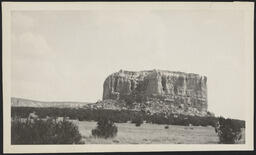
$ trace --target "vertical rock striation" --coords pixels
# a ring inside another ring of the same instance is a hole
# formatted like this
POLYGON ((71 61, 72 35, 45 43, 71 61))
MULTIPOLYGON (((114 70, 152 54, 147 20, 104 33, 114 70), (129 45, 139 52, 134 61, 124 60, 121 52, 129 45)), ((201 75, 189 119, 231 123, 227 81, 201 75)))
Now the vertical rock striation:
POLYGON ((151 101, 155 99, 161 100, 167 104, 174 105, 180 107, 184 110, 191 108, 197 109, 200 112, 207 112, 207 79, 205 76, 201 76, 197 74, 179 72, 175 72, 162 70, 156 70, 142 71, 136 72, 120 70, 119 72, 114 73, 107 77, 104 83, 103 100, 109 99, 118 100, 123 100, 127 99, 131 100, 135 102, 144 102, 151 101))

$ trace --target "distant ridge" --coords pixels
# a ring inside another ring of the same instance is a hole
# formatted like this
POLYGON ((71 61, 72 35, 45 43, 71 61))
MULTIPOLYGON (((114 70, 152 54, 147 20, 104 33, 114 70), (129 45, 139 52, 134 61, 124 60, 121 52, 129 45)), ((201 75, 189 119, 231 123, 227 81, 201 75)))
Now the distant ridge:
POLYGON ((67 101, 63 102, 59 101, 58 102, 56 101, 50 102, 40 101, 28 99, 13 97, 11 97, 11 106, 14 107, 44 107, 48 107, 65 108, 80 108, 87 107, 85 106, 92 103, 86 102, 77 102, 67 101))

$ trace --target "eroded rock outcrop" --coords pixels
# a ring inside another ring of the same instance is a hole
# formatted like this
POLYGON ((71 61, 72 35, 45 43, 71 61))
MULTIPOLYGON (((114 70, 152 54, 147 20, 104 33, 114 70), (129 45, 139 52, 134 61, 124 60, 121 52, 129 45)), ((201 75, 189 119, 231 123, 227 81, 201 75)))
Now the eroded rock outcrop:
POLYGON ((170 112, 186 113, 194 115, 206 115, 207 111, 207 79, 205 76, 201 76, 197 74, 159 70, 155 70, 143 71, 136 72, 120 70, 119 72, 114 73, 107 77, 104 83, 103 100, 111 99, 114 100, 124 100, 128 103, 132 104, 137 103, 141 103, 144 105, 140 108, 148 109, 152 111, 157 108, 152 107, 157 107, 163 110, 172 111, 170 112))

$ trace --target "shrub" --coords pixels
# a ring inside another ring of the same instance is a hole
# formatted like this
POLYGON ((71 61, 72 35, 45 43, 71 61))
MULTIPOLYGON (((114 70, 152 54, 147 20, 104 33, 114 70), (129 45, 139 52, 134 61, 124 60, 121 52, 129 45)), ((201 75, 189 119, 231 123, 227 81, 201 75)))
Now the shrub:
POLYGON ((58 121, 55 120, 50 118, 50 119, 45 120, 39 119, 28 119, 24 120, 20 119, 16 119, 12 120, 11 129, 11 143, 14 144, 78 144, 82 143, 81 139, 82 139, 77 126, 71 122, 66 120, 58 121))
POLYGON ((215 127, 215 131, 218 135, 219 137, 220 143, 225 144, 233 144, 237 141, 241 139, 241 128, 240 124, 237 123, 231 119, 226 119, 222 117, 219 117, 218 122, 215 127))
POLYGON ((165 129, 169 129, 169 126, 167 125, 166 124, 165 129))
POLYGON ((138 117, 133 118, 131 123, 135 123, 135 126, 139 127, 143 122, 143 120, 141 116, 136 116, 138 117))
POLYGON ((92 131, 92 135, 95 137, 103 138, 107 139, 108 138, 112 138, 116 136, 118 131, 118 130, 114 123, 111 119, 104 117, 102 118, 97 122, 97 126, 95 130, 94 128, 92 131))
POLYGON ((138 122, 136 123, 135 124, 136 128, 137 127, 141 126, 142 123, 138 122))

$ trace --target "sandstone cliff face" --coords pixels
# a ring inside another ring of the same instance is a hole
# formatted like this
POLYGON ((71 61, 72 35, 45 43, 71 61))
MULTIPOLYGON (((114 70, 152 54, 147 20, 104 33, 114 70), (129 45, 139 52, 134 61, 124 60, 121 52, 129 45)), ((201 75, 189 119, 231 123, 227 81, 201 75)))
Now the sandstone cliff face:
POLYGON ((103 100, 109 99, 116 100, 131 100, 132 102, 143 102, 148 103, 153 101, 158 102, 163 102, 167 105, 170 105, 174 109, 178 107, 184 111, 186 111, 192 108, 200 113, 207 113, 207 79, 205 76, 201 76, 197 74, 179 72, 175 72, 159 70, 141 71, 137 72, 125 71, 121 70, 118 72, 114 73, 107 77, 104 83, 103 100), (138 101, 138 96, 140 100, 138 101))

